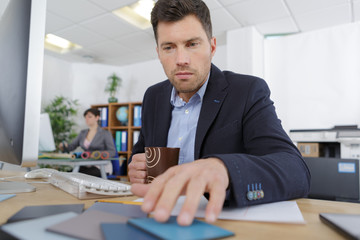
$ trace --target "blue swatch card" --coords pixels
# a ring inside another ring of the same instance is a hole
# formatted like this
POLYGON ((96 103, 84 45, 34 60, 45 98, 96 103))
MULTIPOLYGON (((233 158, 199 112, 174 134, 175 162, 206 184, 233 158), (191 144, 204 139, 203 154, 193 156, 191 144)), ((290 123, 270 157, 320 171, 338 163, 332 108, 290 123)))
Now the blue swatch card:
POLYGON ((101 226, 102 231, 105 238, 105 240, 116 240, 120 239, 125 240, 132 240, 136 239, 147 240, 154 240, 158 239, 153 236, 134 227, 129 224, 123 223, 102 223, 101 226))
POLYGON ((227 237, 235 235, 234 233, 224 229, 195 219, 191 226, 181 226, 177 224, 176 220, 176 216, 172 216, 166 223, 161 223, 157 222, 152 218, 141 218, 129 219, 128 223, 161 239, 181 240, 210 239, 214 239, 227 237))
POLYGON ((13 194, 0 194, 0 202, 6 200, 15 196, 17 195, 13 194))

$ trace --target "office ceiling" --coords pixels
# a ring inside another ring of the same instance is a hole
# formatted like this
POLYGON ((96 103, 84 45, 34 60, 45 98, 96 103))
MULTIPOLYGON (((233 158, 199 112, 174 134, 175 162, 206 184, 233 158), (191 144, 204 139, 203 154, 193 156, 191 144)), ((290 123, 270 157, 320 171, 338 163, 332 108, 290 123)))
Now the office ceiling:
MULTIPOLYGON (((61 55, 46 50, 46 54, 52 55, 71 62, 90 62, 121 66, 157 58, 152 29, 141 30, 116 17, 111 11, 135 2, 137 0, 48 0, 47 9, 46 32, 55 34, 83 46, 82 49, 61 55)), ((304 32, 351 22, 360 21, 360 0, 204 0, 211 12, 214 34, 218 40, 218 45, 226 44, 226 31, 253 25, 261 34, 267 35, 304 32)))

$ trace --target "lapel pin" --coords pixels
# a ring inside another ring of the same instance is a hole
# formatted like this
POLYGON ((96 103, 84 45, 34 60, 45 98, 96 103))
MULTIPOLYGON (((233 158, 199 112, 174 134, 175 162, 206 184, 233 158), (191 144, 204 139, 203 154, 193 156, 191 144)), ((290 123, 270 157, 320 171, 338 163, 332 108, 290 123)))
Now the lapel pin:
POLYGON ((220 100, 215 99, 214 102, 216 103, 220 103, 220 100))

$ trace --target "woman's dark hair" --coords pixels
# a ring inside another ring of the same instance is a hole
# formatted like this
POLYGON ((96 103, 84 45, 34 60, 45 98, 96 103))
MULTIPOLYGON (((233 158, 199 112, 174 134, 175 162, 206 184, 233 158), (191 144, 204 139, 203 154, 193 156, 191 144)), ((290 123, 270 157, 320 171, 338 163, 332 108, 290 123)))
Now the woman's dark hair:
POLYGON ((98 109, 92 108, 90 108, 86 110, 83 115, 85 117, 89 112, 96 116, 100 116, 100 111, 98 109))
POLYGON ((158 0, 155 5, 151 13, 151 22, 153 29, 156 41, 157 43, 158 37, 157 32, 158 22, 175 22, 181 20, 185 17, 189 15, 193 15, 198 18, 202 25, 206 33, 209 40, 212 38, 212 27, 209 9, 206 5, 202 0, 158 0))

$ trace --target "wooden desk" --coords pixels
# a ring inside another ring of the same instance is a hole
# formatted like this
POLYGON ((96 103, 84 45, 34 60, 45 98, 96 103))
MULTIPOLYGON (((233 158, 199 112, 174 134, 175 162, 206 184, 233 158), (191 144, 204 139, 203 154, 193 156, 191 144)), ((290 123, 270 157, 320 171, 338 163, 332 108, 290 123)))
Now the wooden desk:
MULTIPOLYGON (((325 212, 334 213, 345 213, 360 214, 360 204, 354 203, 339 202, 308 199, 298 199, 296 201, 301 211, 306 222, 306 225, 289 224, 252 222, 223 220, 219 220, 214 224, 236 233, 235 237, 225 239, 316 239, 345 239, 341 235, 321 222, 319 218, 319 213, 325 212)), ((43 183, 33 183, 37 188, 36 192, 28 193, 21 193, 10 199, 0 202, 0 224, 4 224, 11 216, 25 206, 36 205, 69 204, 80 203, 85 204, 85 208, 90 207, 96 200, 80 200, 65 192, 49 184, 43 183)), ((20 173, 0 171, 0 177, 12 176, 20 173)), ((114 200, 133 200, 137 197, 124 197, 122 198, 114 198, 114 200)), ((15 180, 21 180, 21 177, 15 180)))
POLYGON ((85 166, 92 165, 99 166, 100 168, 101 177, 104 179, 108 179, 105 170, 105 166, 109 163, 111 163, 111 160, 94 160, 74 159, 38 159, 38 164, 59 165, 64 165, 73 167, 72 173, 73 172, 79 172, 80 166, 85 166))

